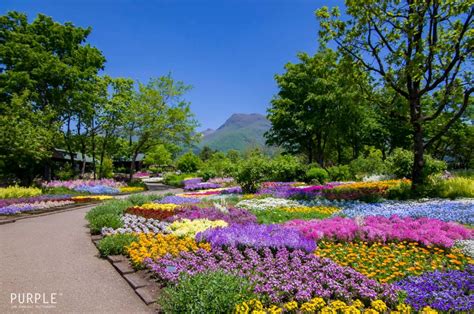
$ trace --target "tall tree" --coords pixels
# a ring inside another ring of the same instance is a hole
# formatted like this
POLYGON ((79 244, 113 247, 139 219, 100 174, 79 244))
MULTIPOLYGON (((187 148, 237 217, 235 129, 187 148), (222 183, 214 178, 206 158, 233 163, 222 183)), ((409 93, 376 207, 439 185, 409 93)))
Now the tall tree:
POLYGON ((266 133, 267 143, 281 146, 289 152, 306 154, 309 163, 315 161, 324 166, 329 150, 337 150, 338 159, 342 159, 342 150, 347 146, 351 147, 356 158, 362 144, 366 115, 361 109, 364 102, 359 85, 367 85, 367 78, 351 63, 340 60, 336 52, 328 49, 318 52, 314 57, 303 53, 298 55, 300 62, 295 64, 289 62, 285 67, 286 73, 276 76, 276 80, 280 89, 278 95, 272 100, 272 104, 268 112, 268 117, 272 124, 271 129, 266 133))
POLYGON ((471 95, 474 88, 472 84, 473 20, 474 8, 471 1, 459 0, 429 0, 425 1, 409 0, 372 0, 362 1, 346 0, 346 9, 349 19, 345 21, 341 20, 338 8, 329 9, 324 7, 316 11, 316 15, 320 22, 321 29, 319 34, 322 44, 333 40, 342 52, 355 60, 407 101, 413 135, 414 162, 412 171, 413 189, 423 183, 424 152, 449 130, 452 125, 461 117, 472 100, 471 95), (427 138, 424 131, 427 124, 439 122, 439 118, 442 113, 450 115, 438 132, 427 138), (430 103, 425 99, 437 94, 440 102, 430 103), (462 92, 462 101, 456 104, 452 99, 462 92))
POLYGON ((147 85, 139 84, 138 89, 134 96, 132 101, 125 114, 125 121, 124 130, 129 142, 129 154, 131 162, 130 171, 130 180, 135 169, 135 164, 139 153, 144 153, 151 148, 160 144, 188 144, 193 140, 195 132, 194 131, 197 124, 190 110, 189 103, 182 97, 191 88, 182 82, 174 80, 170 75, 166 75, 155 79, 151 79, 147 85))
MULTIPOLYGON (((98 71, 104 67, 105 59, 99 50, 85 43, 92 29, 77 27, 68 22, 63 24, 55 22, 52 18, 39 14, 33 22, 29 23, 25 14, 14 12, 10 12, 0 18, 0 102, 10 106, 18 106, 17 98, 21 97, 30 107, 31 113, 23 118, 31 118, 31 123, 48 118, 44 125, 52 124, 59 128, 65 121, 64 139, 69 148, 73 162, 73 124, 91 112, 90 108, 89 93, 97 78, 98 71)), ((58 141, 51 143, 47 141, 41 151, 49 151, 58 141)), ((33 150, 38 149, 37 145, 32 145, 29 149, 33 150)), ((79 133, 84 132, 80 128, 79 133)))

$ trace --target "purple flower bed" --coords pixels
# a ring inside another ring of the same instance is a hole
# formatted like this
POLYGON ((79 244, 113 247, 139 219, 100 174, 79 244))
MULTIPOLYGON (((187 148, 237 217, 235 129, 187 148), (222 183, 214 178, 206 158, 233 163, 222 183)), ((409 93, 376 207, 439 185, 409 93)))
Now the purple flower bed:
POLYGON ((219 184, 207 182, 202 182, 200 183, 191 184, 187 183, 185 184, 184 189, 186 191, 192 191, 197 190, 210 189, 219 188, 222 186, 219 184))
POLYGON ((268 247, 258 253, 255 249, 247 248, 244 252, 232 246, 226 250, 217 248, 208 252, 202 249, 195 252, 182 252, 178 258, 168 255, 155 261, 148 258, 145 262, 159 280, 166 282, 177 282, 183 273, 191 275, 203 272, 221 270, 225 272, 234 273, 247 278, 255 285, 254 290, 257 293, 269 298, 272 302, 285 302, 295 299, 300 302, 307 301, 316 296, 327 299, 338 299, 347 302, 358 298, 368 305, 372 299, 380 299, 392 306, 397 303, 397 290, 394 286, 386 284, 380 284, 347 267, 340 266, 328 259, 323 259, 311 254, 298 250, 290 252, 286 249, 280 249, 274 254, 268 247))
POLYGON ((234 187, 229 187, 224 189, 219 193, 221 194, 241 194, 242 192, 242 188, 239 186, 232 186, 234 187))
POLYGON ((189 209, 184 209, 177 212, 174 216, 170 217, 170 220, 173 221, 181 219, 188 219, 192 220, 197 219, 203 219, 205 218, 209 220, 223 220, 230 224, 240 224, 257 223, 257 219, 255 215, 243 209, 229 208, 228 212, 224 212, 216 208, 207 208, 193 207, 189 209))
POLYGON ((117 188, 124 185, 123 184, 112 179, 89 180, 83 180, 77 179, 79 180, 70 180, 66 181, 54 180, 43 184, 44 187, 64 187, 70 189, 75 189, 80 187, 89 186, 87 187, 104 186, 113 188, 117 188))
POLYGON ((389 218, 378 216, 368 216, 363 219, 356 218, 356 219, 336 217, 322 220, 312 220, 306 221, 296 220, 286 223, 285 226, 295 228, 301 232, 307 237, 314 240, 324 239, 336 241, 349 241, 358 240, 371 242, 408 241, 415 241, 427 246, 432 245, 444 247, 453 247, 455 240, 462 240, 474 238, 474 231, 454 222, 445 222, 437 219, 425 218, 417 218, 393 216, 389 218))
POLYGON ((196 235, 196 241, 200 242, 203 241, 209 242, 213 248, 236 246, 240 248, 245 247, 251 247, 256 249, 260 249, 268 247, 273 249, 286 248, 292 250, 302 250, 309 253, 314 251, 316 247, 315 241, 305 237, 297 230, 286 228, 280 225, 264 225, 252 224, 242 225, 238 224, 224 228, 217 228, 207 230, 196 235))
POLYGON ((172 195, 170 196, 166 196, 162 199, 158 201, 154 201, 157 203, 166 204, 175 204, 179 205, 190 204, 196 204, 201 202, 200 198, 184 197, 172 195))
POLYGON ((33 203, 19 203, 10 205, 0 208, 0 215, 11 215, 31 211, 43 209, 47 209, 56 207, 60 207, 73 204, 76 202, 69 200, 56 200, 54 201, 41 201, 33 203))
POLYGON ((0 199, 0 208, 15 204, 24 203, 33 203, 45 201, 61 201, 70 200, 71 195, 43 195, 39 196, 22 198, 0 199))
POLYGON ((415 310, 420 310, 424 307, 429 306, 436 310, 445 311, 464 311, 468 312, 474 310, 474 265, 468 265, 463 272, 456 270, 445 272, 437 271, 423 274, 420 276, 414 276, 406 278, 395 285, 407 292, 406 303, 410 304, 415 310))

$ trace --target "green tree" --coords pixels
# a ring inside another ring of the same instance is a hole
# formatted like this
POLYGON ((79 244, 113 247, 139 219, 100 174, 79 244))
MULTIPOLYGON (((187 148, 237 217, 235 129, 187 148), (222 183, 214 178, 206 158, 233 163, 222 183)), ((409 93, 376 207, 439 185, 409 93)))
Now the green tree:
POLYGON ((189 103, 183 99, 183 95, 191 88, 180 81, 176 81, 169 75, 153 79, 147 84, 139 84, 138 90, 135 94, 131 103, 127 108, 125 115, 124 133, 128 139, 129 146, 128 149, 131 162, 130 173, 130 179, 132 178, 137 157, 140 152, 145 152, 156 145, 163 144, 188 144, 194 140, 194 130, 197 124, 193 117, 189 107, 189 103))
MULTIPOLYGON (((69 152, 76 150, 72 127, 74 122, 79 129, 78 135, 82 135, 84 123, 89 122, 92 109, 94 90, 97 79, 97 72, 103 68, 105 59, 99 50, 87 44, 86 40, 92 29, 77 27, 70 23, 61 24, 40 13, 33 22, 29 23, 25 14, 14 12, 10 12, 0 18, 0 102, 5 106, 20 106, 16 100, 20 97, 25 104, 22 108, 12 109, 9 114, 23 112, 18 123, 23 125, 27 134, 26 125, 34 125, 40 120, 43 124, 34 127, 42 140, 33 145, 29 145, 14 153, 10 150, 9 156, 19 155, 20 152, 26 155, 38 156, 37 152, 44 156, 52 153, 51 149, 59 143, 58 138, 51 133, 46 136, 45 132, 60 131, 65 130, 63 143, 67 144, 69 152), (26 115, 24 110, 27 106, 30 112, 26 115), (61 128, 64 122, 66 127, 61 128)), ((2 110, 2 115, 6 115, 8 110, 2 110)), ((70 154, 72 164, 75 156, 70 154)), ((36 157, 31 159, 37 161, 36 157)))
POLYGON ((162 144, 160 144, 153 147, 145 153, 144 163, 148 165, 154 165, 161 166, 170 165, 172 162, 172 156, 170 151, 162 144))
POLYGON ((268 118, 272 124, 272 128, 266 134, 268 144, 275 144, 281 146, 290 153, 302 153, 306 155, 309 163, 315 161, 324 166, 330 151, 335 149, 337 156, 338 162, 342 162, 344 148, 348 146, 352 149, 354 157, 357 157, 363 144, 365 133, 365 127, 371 124, 365 122, 373 112, 363 104, 367 102, 362 96, 361 88, 370 88, 366 76, 352 63, 339 58, 336 52, 328 49, 319 52, 313 56, 302 53, 298 55, 300 62, 295 64, 289 62, 285 67, 286 73, 275 77, 279 87, 279 94, 271 101, 271 107, 268 111, 268 118))
POLYGON ((177 169, 184 173, 191 173, 195 172, 199 169, 202 164, 202 162, 200 158, 190 151, 184 154, 177 159, 176 164, 177 169))
POLYGON ((212 156, 216 151, 212 149, 208 146, 204 146, 199 153, 199 157, 200 157, 202 161, 206 161, 212 157, 212 156))
POLYGON ((407 101, 413 135, 413 145, 414 159, 412 173, 414 190, 423 182, 424 152, 442 137, 463 114, 471 101, 471 94, 474 88, 472 84, 473 20, 474 8, 470 1, 458 0, 442 1, 384 0, 370 1, 346 1, 346 11, 350 19, 342 21, 338 8, 329 9, 324 7, 316 11, 316 15, 320 22, 321 29, 319 34, 322 44, 332 40, 336 43, 341 52, 349 56, 373 74, 375 79, 379 80, 393 90, 407 101), (428 124, 438 124, 440 115, 450 115, 436 134, 426 137, 425 129, 428 124), (438 102, 429 102, 430 97, 435 97, 438 102))

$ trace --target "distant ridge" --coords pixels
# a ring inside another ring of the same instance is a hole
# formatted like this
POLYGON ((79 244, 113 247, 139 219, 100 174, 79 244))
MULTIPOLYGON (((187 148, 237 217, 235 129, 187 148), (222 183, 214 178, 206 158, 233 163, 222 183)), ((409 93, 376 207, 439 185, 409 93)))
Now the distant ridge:
POLYGON ((265 148, 265 142, 264 133, 270 129, 271 125, 264 115, 255 113, 249 114, 236 113, 229 117, 217 130, 208 129, 202 132, 203 138, 199 146, 201 148, 205 146, 208 146, 213 149, 221 151, 227 151, 231 149, 242 151, 244 151, 250 148, 265 148))

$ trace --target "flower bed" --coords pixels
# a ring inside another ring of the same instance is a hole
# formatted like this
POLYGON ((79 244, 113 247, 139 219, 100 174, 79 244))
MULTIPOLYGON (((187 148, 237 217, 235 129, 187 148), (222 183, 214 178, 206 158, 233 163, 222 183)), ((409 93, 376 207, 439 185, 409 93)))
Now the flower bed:
POLYGON ((43 184, 44 187, 64 187, 70 189, 74 189, 81 186, 106 186, 114 188, 119 188, 117 187, 123 186, 123 183, 110 179, 90 180, 86 180, 79 179, 75 180, 65 180, 67 181, 56 180, 50 181, 43 184))
POLYGON ((425 217, 434 218, 445 221, 454 221, 466 224, 474 225, 474 200, 468 199, 455 201, 447 200, 433 200, 418 202, 413 201, 403 202, 398 202, 390 201, 374 204, 356 203, 341 211, 340 214, 348 217, 367 216, 381 216, 388 217, 395 215, 402 217, 425 217))
POLYGON ((228 247, 234 246, 240 248, 251 247, 257 249, 270 248, 274 249, 285 248, 292 250, 299 249, 308 252, 313 252, 316 248, 316 244, 313 240, 306 238, 298 231, 286 228, 280 225, 259 225, 255 224, 239 225, 238 224, 225 228, 212 229, 196 234, 196 240, 200 242, 204 241, 210 243, 213 248, 228 247))
POLYGON ((468 312, 474 310, 474 296, 473 292, 474 274, 474 265, 468 265, 463 272, 458 270, 443 272, 438 271, 425 273, 420 276, 416 276, 409 277, 397 283, 398 287, 408 292, 406 302, 416 310, 420 310, 425 307, 429 306, 434 309, 447 312, 449 311, 468 312))
POLYGON ((253 199, 243 200, 236 204, 236 208, 242 208, 252 210, 266 210, 279 208, 298 207, 303 207, 298 202, 281 198, 275 198, 267 197, 269 198, 257 199, 253 199))
POLYGON ((173 221, 183 219, 195 220, 196 219, 221 220, 225 221, 229 224, 239 224, 256 223, 257 221, 256 217, 251 213, 247 211, 242 209, 230 208, 225 212, 220 210, 216 208, 202 208, 193 206, 193 207, 179 211, 175 215, 170 217, 170 220, 173 221))
POLYGON ((149 233, 147 234, 143 233, 139 235, 139 240, 133 243, 128 247, 127 252, 129 255, 134 266, 139 268, 142 267, 143 261, 146 259, 154 260, 160 257, 168 255, 176 256, 183 252, 194 251, 199 249, 210 250, 210 244, 197 243, 191 238, 187 237, 183 238, 168 234, 167 235, 159 234, 154 235, 149 233))
POLYGON ((5 188, 0 188, 0 199, 17 198, 21 198, 38 196, 42 194, 42 193, 41 189, 36 188, 32 187, 25 188, 25 187, 14 186, 10 186, 5 188))
POLYGON ((404 184, 411 182, 408 180, 385 180, 387 181, 369 182, 358 182, 347 184, 339 185, 333 188, 327 189, 322 189, 322 196, 328 199, 360 200, 371 200, 384 197, 386 196, 389 189, 400 185, 406 183, 404 184))
POLYGON ((390 305, 395 305, 397 301, 396 289, 389 285, 380 284, 347 267, 342 267, 327 259, 322 259, 299 250, 290 252, 286 249, 280 249, 274 254, 270 249, 266 248, 260 253, 250 247, 242 251, 234 247, 224 250, 217 248, 210 251, 200 250, 193 252, 183 252, 178 256, 165 256, 155 261, 148 259, 144 262, 153 271, 156 278, 163 282, 177 282, 182 274, 192 275, 200 272, 221 270, 227 272, 236 273, 248 279, 255 285, 254 292, 274 302, 286 302, 293 300, 305 302, 317 296, 327 299, 336 299, 347 301, 358 299, 370 304, 371 300, 380 299, 390 305))
POLYGON ((167 203, 181 205, 190 204, 194 204, 199 203, 202 201, 198 198, 186 197, 177 196, 173 195, 171 196, 166 196, 162 199, 158 201, 155 202, 160 203, 167 203))
POLYGON ((474 230, 452 222, 448 223, 440 220, 427 218, 412 218, 408 217, 402 218, 395 216, 388 218, 371 216, 364 219, 355 219, 338 217, 322 220, 298 221, 291 221, 285 224, 288 227, 295 228, 300 231, 309 238, 315 240, 319 240, 323 239, 333 241, 366 241, 370 243, 379 242, 388 242, 415 241, 426 246, 435 245, 442 247, 452 247, 456 240, 462 240, 474 238, 474 230))
POLYGON ((19 203, 10 205, 0 208, 0 215, 12 215, 25 212, 48 209, 70 205, 74 204, 75 202, 71 200, 61 200, 57 201, 43 201, 32 203, 19 203))
POLYGON ((378 243, 369 246, 365 243, 357 243, 351 242, 339 243, 319 241, 318 250, 314 253, 319 256, 329 258, 343 266, 348 266, 356 270, 370 278, 376 279, 381 282, 392 282, 401 278, 412 275, 421 275, 423 272, 435 270, 463 269, 466 265, 474 263, 473 259, 465 256, 457 249, 447 250, 439 248, 422 248, 416 242, 412 243, 393 243, 385 245, 378 243))
POLYGON ((176 204, 168 203, 163 204, 157 203, 146 203, 139 206, 135 206, 133 207, 127 208, 125 212, 129 214, 140 216, 150 219, 164 220, 174 215, 175 214, 175 210, 179 208, 180 206, 176 204))
MULTIPOLYGON (((387 190, 404 181, 392 180, 379 182, 341 184, 333 183, 322 186, 303 186, 297 183, 274 182, 262 184, 260 194, 240 195, 240 187, 233 187, 194 191, 165 197, 161 200, 131 207, 127 201, 96 211, 97 219, 91 221, 91 230, 107 235, 100 249, 101 255, 128 254, 135 268, 147 268, 164 288, 162 303, 167 310, 184 303, 183 296, 206 303, 202 308, 224 308, 209 306, 217 297, 229 312, 235 308, 235 313, 304 313, 311 312, 334 313, 383 313, 396 312, 407 313, 419 310, 429 313, 437 312, 431 308, 446 311, 461 311, 470 306, 473 293, 459 277, 464 276, 472 282, 474 229, 454 222, 472 223, 474 200, 413 202, 384 201, 376 204, 367 204, 358 199, 371 200, 384 196, 387 190), (407 303, 399 303, 403 298, 401 288, 407 292, 407 303), (240 284, 244 282, 249 293, 243 296, 240 284), (326 193, 338 197, 323 198, 326 193), (268 197, 269 193, 280 197, 268 197), (229 289, 219 289, 222 285, 229 289)), ((134 197, 130 199, 135 205, 149 200, 134 197)), ((201 184, 200 179, 193 179, 188 184, 201 184)), ((228 184, 217 180, 216 184, 228 184)))
POLYGON ((147 219, 143 217, 138 216, 129 214, 125 214, 121 219, 123 223, 123 227, 116 229, 111 228, 107 227, 102 228, 101 233, 104 236, 116 234, 135 233, 156 233, 154 234, 163 233, 168 233, 167 229, 170 223, 163 222, 159 220, 153 219, 147 219))
POLYGON ((119 190, 120 193, 124 193, 125 194, 130 193, 134 193, 143 191, 146 189, 143 187, 132 187, 126 186, 128 187, 120 187, 119 190))
POLYGON ((180 237, 184 237, 188 236, 193 237, 198 233, 206 230, 211 228, 224 227, 228 226, 228 223, 222 220, 216 220, 212 221, 207 219, 198 219, 192 220, 186 219, 182 219, 169 224, 168 230, 173 234, 180 237))

